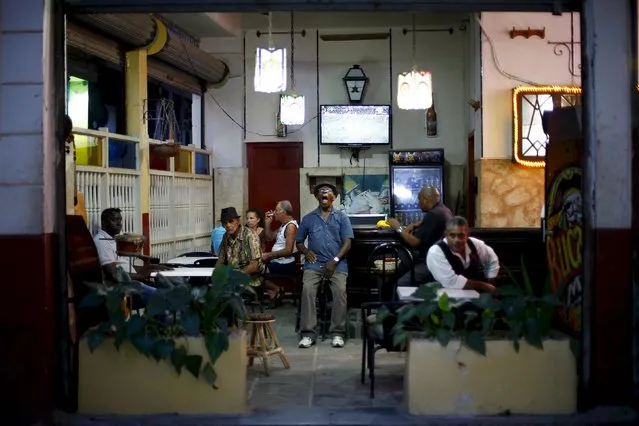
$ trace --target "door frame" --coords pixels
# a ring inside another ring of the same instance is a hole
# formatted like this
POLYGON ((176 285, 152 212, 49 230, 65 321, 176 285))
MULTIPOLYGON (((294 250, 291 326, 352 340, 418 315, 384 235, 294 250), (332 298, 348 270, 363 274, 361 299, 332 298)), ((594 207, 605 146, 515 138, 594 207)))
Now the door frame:
POLYGON ((262 12, 266 9, 273 11, 311 11, 315 12, 330 11, 427 11, 447 12, 515 11, 560 13, 581 10, 581 0, 447 0, 333 0, 329 2, 325 0, 271 1, 266 5, 254 0, 185 0, 181 2, 177 0, 129 0, 125 2, 118 0, 66 0, 71 13, 132 13, 153 12, 157 13, 238 12, 262 12))

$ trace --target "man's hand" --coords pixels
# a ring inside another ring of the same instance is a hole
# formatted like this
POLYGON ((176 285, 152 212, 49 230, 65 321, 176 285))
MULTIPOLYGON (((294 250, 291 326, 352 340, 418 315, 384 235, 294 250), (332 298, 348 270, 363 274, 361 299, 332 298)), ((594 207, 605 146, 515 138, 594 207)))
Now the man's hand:
POLYGON ((262 253, 261 257, 263 262, 266 263, 270 260, 271 253, 262 253))
POLYGON ((413 232, 415 228, 415 224, 410 224, 406 226, 405 225, 404 230, 411 234, 413 232))
POLYGON ((328 278, 332 277, 332 276, 335 271, 337 264, 336 260, 331 260, 325 264, 324 269, 324 276, 328 278))
POLYGON ((478 290, 484 292, 489 293, 493 293, 496 289, 497 288, 493 285, 489 283, 485 282, 479 282, 480 285, 478 290))
POLYGON ((401 226, 399 222, 396 218, 390 218, 386 220, 386 221, 393 230, 398 230, 400 227, 401 226))
POLYGON ((495 286, 487 282, 475 280, 468 280, 466 286, 463 288, 477 291, 479 292, 492 293, 496 290, 495 286))
POLYGON ((316 254, 312 251, 311 250, 307 250, 305 254, 304 252, 307 261, 312 264, 316 263, 317 259, 317 258, 316 254))
POLYGON ((172 270, 174 269, 165 265, 153 264, 146 264, 142 266, 134 266, 137 274, 145 279, 149 278, 150 274, 154 272, 159 272, 172 270))
POLYGON ((266 228, 270 228, 271 225, 273 220, 274 211, 267 211, 265 215, 265 222, 266 228))

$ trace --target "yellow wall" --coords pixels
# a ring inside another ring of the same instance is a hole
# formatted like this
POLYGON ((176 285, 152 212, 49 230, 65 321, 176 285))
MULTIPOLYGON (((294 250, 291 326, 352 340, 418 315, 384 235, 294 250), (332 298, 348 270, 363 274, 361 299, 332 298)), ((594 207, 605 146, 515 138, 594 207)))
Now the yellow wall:
MULTIPOLYGON (((141 414, 241 414, 247 410, 247 358, 246 331, 230 335, 230 347, 217 361, 214 368, 218 376, 216 384, 218 390, 213 389, 203 378, 197 379, 184 369, 179 377, 172 365, 165 361, 157 362, 140 354, 127 342, 117 352, 112 339, 106 340, 94 353, 90 352, 85 338, 80 342, 79 361, 79 413, 95 415, 119 414, 124 415, 141 414)), ((196 354, 208 358, 203 338, 187 338, 187 343, 190 354, 196 354)))
POLYGON ((569 339, 544 341, 544 350, 539 350, 521 342, 520 352, 516 353, 511 342, 503 340, 487 341, 487 356, 483 357, 460 346, 458 341, 451 341, 447 348, 443 348, 438 342, 424 339, 411 339, 405 377, 405 398, 411 415, 496 415, 509 411, 513 414, 570 414, 576 411, 578 387, 576 361, 570 349, 569 339))

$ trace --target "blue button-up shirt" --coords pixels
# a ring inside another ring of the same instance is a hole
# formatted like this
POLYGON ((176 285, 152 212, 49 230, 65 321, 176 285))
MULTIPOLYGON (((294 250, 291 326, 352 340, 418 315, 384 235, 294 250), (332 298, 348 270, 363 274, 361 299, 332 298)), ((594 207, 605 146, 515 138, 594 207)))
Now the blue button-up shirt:
MULTIPOLYGON (((346 240, 354 238, 353 230, 348 216, 342 211, 333 208, 330 212, 326 221, 321 217, 321 210, 319 208, 304 216, 299 226, 296 236, 296 243, 303 243, 308 236, 308 249, 312 251, 316 254, 317 259, 316 263, 312 264, 305 260, 304 269, 320 271, 323 266, 337 255, 346 240)), ((336 268, 336 272, 348 272, 347 260, 343 259, 338 264, 336 268)))

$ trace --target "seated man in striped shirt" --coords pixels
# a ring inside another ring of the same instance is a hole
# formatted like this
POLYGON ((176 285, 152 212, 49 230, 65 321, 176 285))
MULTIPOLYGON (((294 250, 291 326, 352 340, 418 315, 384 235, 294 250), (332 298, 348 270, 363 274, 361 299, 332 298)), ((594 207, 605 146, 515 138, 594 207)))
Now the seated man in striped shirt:
POLYGON ((469 227, 465 218, 456 215, 446 223, 445 237, 429 249, 426 261, 427 266, 434 279, 445 288, 474 290, 480 292, 493 292, 495 288, 492 282, 499 272, 499 260, 493 249, 480 240, 469 236, 469 227))

